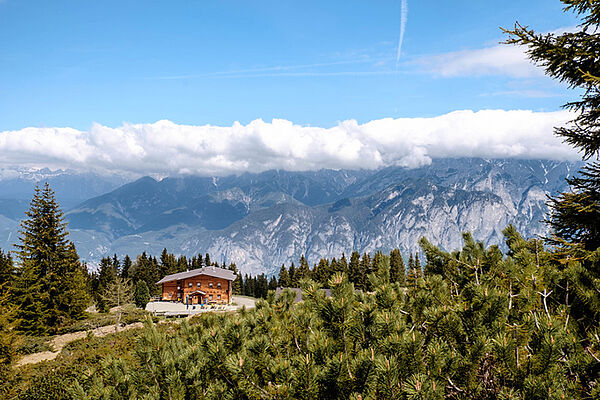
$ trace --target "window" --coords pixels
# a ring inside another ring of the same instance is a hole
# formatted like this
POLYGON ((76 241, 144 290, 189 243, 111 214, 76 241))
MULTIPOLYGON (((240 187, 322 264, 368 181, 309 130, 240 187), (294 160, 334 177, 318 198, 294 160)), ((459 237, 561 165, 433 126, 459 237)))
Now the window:
POLYGON ((219 283, 221 282, 217 283, 217 288, 219 288, 220 290, 221 286, 221 283, 219 283))
POLYGON ((219 295, 221 294, 217 295, 217 299, 221 299, 221 295, 219 295))
POLYGON ((197 284, 198 289, 199 288, 201 287, 201 283, 199 281, 197 284))
POLYGON ((211 283, 213 282, 209 283, 209 288, 213 288, 213 283, 211 283))
POLYGON ((212 300, 213 299, 213 295, 211 293, 209 296, 209 300, 212 300))
POLYGON ((190 289, 193 285, 193 284, 191 281, 188 285, 189 288, 190 286, 190 289))

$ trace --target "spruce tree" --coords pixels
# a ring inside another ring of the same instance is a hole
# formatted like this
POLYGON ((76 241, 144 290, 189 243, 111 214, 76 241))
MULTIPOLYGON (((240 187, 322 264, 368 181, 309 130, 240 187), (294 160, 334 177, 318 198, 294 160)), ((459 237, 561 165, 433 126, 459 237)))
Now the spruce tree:
POLYGON ((274 275, 269 279, 268 288, 269 291, 274 290, 278 287, 278 283, 277 279, 274 275))
POLYGON ((311 271, 308 263, 304 255, 302 255, 299 262, 300 264, 297 270, 296 271, 296 276, 295 278, 298 282, 299 283, 303 280, 307 279, 311 279, 311 271))
POLYGON ((293 261, 289 269, 289 287, 294 288, 298 288, 299 286, 299 281, 297 271, 294 263, 293 261))
POLYGON ((331 267, 327 259, 321 259, 317 265, 314 269, 312 275, 312 279, 317 282, 326 287, 330 278, 332 274, 331 267))
POLYGON ((579 174, 567 180, 572 189, 550 200, 551 213, 547 219, 552 232, 547 241, 555 247, 554 256, 560 273, 554 278, 558 281, 553 300, 561 302, 579 323, 579 329, 586 331, 596 328, 600 318, 600 302, 597 297, 600 292, 600 180, 600 138, 600 2, 585 0, 561 0, 565 5, 564 11, 575 13, 581 22, 573 32, 541 34, 517 23, 513 30, 505 30, 509 35, 507 43, 525 46, 530 59, 545 70, 546 74, 566 84, 571 88, 579 90, 582 97, 563 106, 575 113, 575 118, 571 123, 555 129, 555 133, 582 153, 587 164, 579 174))
POLYGON ((349 277, 349 269, 347 260, 344 253, 342 253, 342 257, 338 260, 337 267, 334 272, 339 272, 344 274, 349 277))
POLYGON ((7 291, 11 283, 14 278, 14 267, 12 258, 9 252, 5 253, 0 248, 0 292, 7 291))
POLYGON ((282 265, 279 272, 279 278, 278 283, 279 281, 279 286, 284 288, 289 287, 290 287, 290 277, 287 269, 283 263, 282 265))
POLYGON ((350 261, 348 265, 349 273, 348 272, 349 281, 354 284, 355 288, 361 290, 363 289, 362 281, 363 279, 363 271, 361 270, 360 259, 360 254, 354 250, 351 254, 350 261))
POLYGON ((399 249, 395 249, 390 252, 390 282, 399 282, 403 287, 406 283, 405 271, 406 269, 401 253, 399 249))
POLYGON ((17 278, 14 286, 13 297, 15 302, 21 309, 21 320, 20 329, 39 332, 54 331, 61 325, 72 319, 82 318, 88 299, 86 280, 73 244, 69 241, 64 216, 49 185, 46 183, 43 188, 36 186, 34 196, 26 213, 27 218, 21 222, 20 243, 16 245, 18 261, 17 278))
POLYGON ((132 264, 131 257, 130 259, 129 255, 125 255, 123 262, 121 273, 121 277, 126 279, 129 278, 129 275, 132 264))
POLYGON ((177 261, 174 255, 169 253, 165 247, 161 253, 160 260, 160 264, 161 274, 164 278, 165 275, 173 274, 177 272, 177 261))
MULTIPOLYGON (((561 0, 565 5, 565 11, 572 11, 579 17, 581 22, 576 31, 561 33, 538 33, 517 23, 513 30, 505 30, 510 36, 506 43, 525 46, 530 59, 545 70, 546 74, 576 89, 580 89, 582 94, 579 100, 563 105, 577 114, 571 124, 556 128, 555 133, 577 149, 582 152, 585 160, 600 159, 600 3, 595 1, 577 0, 561 0)), ((584 250, 594 251, 600 247, 600 162, 589 162, 578 177, 567 179, 572 188, 572 192, 564 193, 553 199, 550 204, 553 210, 548 221, 556 237, 550 239, 552 243, 566 250, 573 246, 582 246, 584 250)))
POLYGON ((235 263, 231 263, 228 268, 230 271, 234 272, 235 276, 235 278, 233 282, 232 283, 232 294, 236 295, 240 295, 243 293, 242 282, 242 278, 239 272, 235 263))
POLYGON ((118 258, 116 252, 113 256, 112 261, 113 266, 117 272, 118 275, 121 275, 121 266, 118 258))
POLYGON ((145 281, 141 280, 136 282, 134 294, 133 299, 134 297, 134 302, 138 308, 145 309, 150 299, 150 295, 148 287, 145 281))
POLYGON ((184 272, 190 269, 190 266, 186 257, 182 255, 177 260, 177 272, 184 272))
POLYGON ((156 259, 151 256, 149 257, 144 251, 136 260, 132 266, 128 274, 132 282, 136 282, 140 280, 144 280, 149 288, 151 296, 159 293, 159 288, 156 282, 160 280, 160 267, 156 259))
POLYGON ((419 276, 419 272, 417 269, 416 263, 412 253, 410 253, 409 256, 408 264, 408 268, 406 276, 406 283, 407 287, 417 288, 417 281, 419 276))
POLYGON ((366 252, 364 252, 360 262, 360 274, 356 283, 357 289, 368 291, 372 290, 370 283, 368 279, 368 275, 374 271, 373 263, 369 254, 366 252))
POLYGON ((108 312, 109 304, 104 300, 104 295, 108 288, 118 277, 118 273, 113 264, 110 258, 104 256, 101 260, 97 278, 98 279, 96 297, 96 305, 99 312, 108 312))

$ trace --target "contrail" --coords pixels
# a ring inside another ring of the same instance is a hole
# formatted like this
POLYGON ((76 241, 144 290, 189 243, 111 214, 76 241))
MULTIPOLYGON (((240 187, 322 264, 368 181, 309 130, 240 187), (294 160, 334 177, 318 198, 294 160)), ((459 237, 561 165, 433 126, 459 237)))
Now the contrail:
POLYGON ((401 0, 401 22, 399 38, 396 59, 396 70, 398 70, 399 61, 400 59, 403 40, 407 21, 408 9, 408 0, 401 0))

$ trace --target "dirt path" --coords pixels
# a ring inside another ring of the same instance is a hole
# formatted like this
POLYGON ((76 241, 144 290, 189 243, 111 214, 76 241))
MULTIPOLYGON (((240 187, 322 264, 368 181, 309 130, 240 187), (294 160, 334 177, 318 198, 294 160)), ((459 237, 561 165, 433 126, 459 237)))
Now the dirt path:
MULTIPOLYGON (((29 364, 32 364, 55 359, 64 347, 70 342, 87 337, 89 331, 81 331, 57 336, 50 341, 51 347, 56 351, 46 351, 23 356, 17 363, 18 367, 29 364)), ((239 309, 243 306, 249 309, 255 307, 255 299, 244 296, 233 296, 233 301, 238 305, 233 309, 239 309)), ((108 325, 106 326, 97 328, 92 330, 94 336, 101 337, 115 332, 114 325, 108 325)), ((120 328, 119 331, 143 327, 143 322, 137 322, 120 328)), ((182 320, 172 321, 179 324, 182 320)), ((168 321, 161 321, 158 323, 165 323, 168 321)), ((192 318, 191 314, 188 318, 192 318)))
MULTIPOLYGON (((70 342, 87 337, 89 331, 82 331, 56 336, 50 343, 52 347, 55 351, 53 352, 48 351, 36 353, 24 356, 17 362, 17 366, 21 366, 55 359, 64 347, 70 342)), ((101 327, 92 330, 94 336, 101 337, 115 332, 114 325, 109 325, 101 327)), ((138 323, 133 323, 120 328, 119 331, 143 327, 143 322, 136 322, 138 323)))

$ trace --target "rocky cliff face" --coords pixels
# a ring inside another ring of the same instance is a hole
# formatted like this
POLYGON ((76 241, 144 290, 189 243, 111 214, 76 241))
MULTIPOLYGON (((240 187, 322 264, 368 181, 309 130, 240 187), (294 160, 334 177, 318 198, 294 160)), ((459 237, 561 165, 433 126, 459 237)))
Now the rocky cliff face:
MULTIPOLYGON (((527 237, 545 234, 546 196, 566 189, 565 178, 578 171, 579 164, 550 161, 462 159, 438 159, 428 166, 411 170, 396 167, 373 171, 335 171, 297 172, 275 171, 222 178, 175 177, 156 181, 150 178, 143 178, 101 196, 91 198, 67 212, 72 237, 82 258, 92 262, 109 253, 136 255, 144 251, 158 255, 164 247, 175 253, 188 255, 209 252, 214 260, 236 263, 241 271, 255 274, 276 272, 282 263, 289 264, 305 254, 311 264, 323 257, 338 257, 353 250, 363 252, 388 251, 398 246, 405 254, 418 251, 417 240, 423 236, 449 250, 461 246, 461 232, 471 231, 476 238, 490 244, 502 244, 502 230, 511 222, 527 237)), ((15 229, 10 219, 0 220, 0 235, 6 236, 15 229)))

